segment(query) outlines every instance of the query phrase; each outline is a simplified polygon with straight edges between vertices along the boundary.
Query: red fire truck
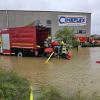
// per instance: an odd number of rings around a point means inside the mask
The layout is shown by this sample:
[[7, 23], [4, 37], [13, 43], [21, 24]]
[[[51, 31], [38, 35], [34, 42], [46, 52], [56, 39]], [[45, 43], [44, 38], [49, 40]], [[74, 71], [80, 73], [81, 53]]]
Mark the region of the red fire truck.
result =
[[21, 27], [9, 28], [0, 30], [0, 53], [3, 54], [14, 54], [20, 56], [22, 56], [26, 54], [36, 54], [34, 53], [38, 54], [42, 53], [44, 49], [43, 48], [44, 41], [47, 37], [49, 33], [48, 28], [44, 27], [27, 26], [26, 26]]
[[81, 36], [79, 37], [80, 43], [84, 43], [87, 42], [87, 37], [85, 36]]

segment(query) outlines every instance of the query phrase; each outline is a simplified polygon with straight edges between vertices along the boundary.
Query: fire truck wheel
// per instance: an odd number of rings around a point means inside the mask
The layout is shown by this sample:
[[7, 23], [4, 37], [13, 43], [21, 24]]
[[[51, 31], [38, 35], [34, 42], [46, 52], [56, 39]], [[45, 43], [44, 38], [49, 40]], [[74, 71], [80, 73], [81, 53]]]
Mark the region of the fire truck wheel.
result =
[[17, 56], [20, 57], [24, 56], [23, 55], [23, 53], [22, 52], [18, 52]]

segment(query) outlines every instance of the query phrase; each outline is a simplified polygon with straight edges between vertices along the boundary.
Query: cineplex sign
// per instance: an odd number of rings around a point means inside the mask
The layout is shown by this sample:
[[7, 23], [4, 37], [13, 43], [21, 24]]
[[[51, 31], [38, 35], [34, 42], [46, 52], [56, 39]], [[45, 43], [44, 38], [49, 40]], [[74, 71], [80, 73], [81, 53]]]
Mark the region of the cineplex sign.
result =
[[76, 15], [78, 16], [70, 15], [60, 15], [58, 16], [59, 26], [79, 26], [86, 25], [86, 16]]

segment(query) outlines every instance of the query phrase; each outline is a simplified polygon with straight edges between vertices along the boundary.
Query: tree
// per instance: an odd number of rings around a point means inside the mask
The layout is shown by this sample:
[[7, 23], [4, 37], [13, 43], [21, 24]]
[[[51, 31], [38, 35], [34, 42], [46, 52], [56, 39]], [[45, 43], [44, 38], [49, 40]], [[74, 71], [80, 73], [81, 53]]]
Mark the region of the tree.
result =
[[64, 28], [57, 31], [56, 35], [56, 39], [62, 41], [64, 41], [64, 43], [72, 45], [73, 44], [73, 40], [72, 42], [74, 34], [74, 30], [69, 28], [64, 27]]

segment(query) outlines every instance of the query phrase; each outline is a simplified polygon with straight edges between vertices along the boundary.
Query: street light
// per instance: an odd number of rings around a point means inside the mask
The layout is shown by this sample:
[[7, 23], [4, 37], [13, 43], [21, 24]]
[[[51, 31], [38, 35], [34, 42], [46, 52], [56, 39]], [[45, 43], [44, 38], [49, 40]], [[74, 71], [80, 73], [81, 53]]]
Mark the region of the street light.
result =
[[10, 27], [9, 26], [9, 21], [8, 10], [6, 10], [6, 28]]

